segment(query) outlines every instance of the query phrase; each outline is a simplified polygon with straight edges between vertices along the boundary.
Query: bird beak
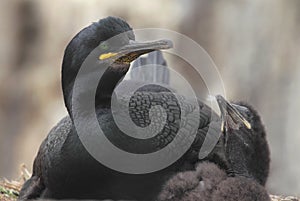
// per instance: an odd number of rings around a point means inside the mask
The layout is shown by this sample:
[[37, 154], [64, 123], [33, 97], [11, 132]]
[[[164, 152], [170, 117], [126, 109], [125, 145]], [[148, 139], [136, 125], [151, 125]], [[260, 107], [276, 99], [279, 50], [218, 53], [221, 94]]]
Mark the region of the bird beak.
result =
[[122, 47], [116, 52], [112, 52], [101, 54], [99, 57], [100, 60], [112, 59], [114, 63], [125, 64], [129, 64], [140, 56], [147, 53], [157, 50], [168, 49], [173, 47], [173, 45], [172, 41], [168, 40], [160, 40], [148, 42], [141, 42], [133, 41], [131, 40], [128, 45], [126, 45]]
[[251, 124], [242, 116], [240, 112], [236, 109], [220, 95], [217, 95], [216, 98], [218, 104], [221, 112], [222, 124], [222, 132], [224, 128], [225, 127], [229, 128], [238, 130], [243, 123], [246, 127], [246, 128], [251, 129]]

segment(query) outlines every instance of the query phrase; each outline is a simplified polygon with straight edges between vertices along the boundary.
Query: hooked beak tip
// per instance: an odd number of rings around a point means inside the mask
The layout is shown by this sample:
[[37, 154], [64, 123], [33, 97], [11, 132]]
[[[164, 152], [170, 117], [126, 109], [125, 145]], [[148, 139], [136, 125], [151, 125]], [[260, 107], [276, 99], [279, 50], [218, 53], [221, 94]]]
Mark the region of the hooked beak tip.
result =
[[233, 107], [225, 98], [220, 95], [217, 95], [216, 98], [218, 104], [221, 112], [222, 124], [223, 125], [221, 129], [225, 129], [223, 127], [225, 123], [230, 125], [226, 125], [235, 128], [239, 128], [240, 124], [244, 124], [244, 125], [247, 129], [251, 129], [251, 125], [238, 110]]

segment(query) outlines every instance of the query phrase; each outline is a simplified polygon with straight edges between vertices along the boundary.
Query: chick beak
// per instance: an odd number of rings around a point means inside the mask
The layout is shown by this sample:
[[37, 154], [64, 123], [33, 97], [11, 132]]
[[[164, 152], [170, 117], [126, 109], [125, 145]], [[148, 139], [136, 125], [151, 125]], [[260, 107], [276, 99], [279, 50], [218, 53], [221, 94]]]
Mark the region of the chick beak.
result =
[[227, 129], [235, 129], [235, 130], [239, 129], [241, 125], [244, 125], [246, 128], [251, 129], [251, 124], [242, 116], [240, 112], [236, 109], [220, 95], [217, 95], [216, 98], [217, 102], [221, 112], [222, 123], [222, 127], [221, 128], [223, 132], [224, 127]]

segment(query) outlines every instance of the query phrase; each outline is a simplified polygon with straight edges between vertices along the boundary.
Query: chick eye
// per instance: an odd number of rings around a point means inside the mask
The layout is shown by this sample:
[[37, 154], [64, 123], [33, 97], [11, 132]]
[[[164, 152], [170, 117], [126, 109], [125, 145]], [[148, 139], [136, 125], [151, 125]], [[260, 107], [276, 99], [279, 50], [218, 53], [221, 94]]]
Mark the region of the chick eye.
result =
[[110, 47], [105, 43], [102, 43], [101, 45], [100, 43], [100, 47], [102, 50], [106, 50]]

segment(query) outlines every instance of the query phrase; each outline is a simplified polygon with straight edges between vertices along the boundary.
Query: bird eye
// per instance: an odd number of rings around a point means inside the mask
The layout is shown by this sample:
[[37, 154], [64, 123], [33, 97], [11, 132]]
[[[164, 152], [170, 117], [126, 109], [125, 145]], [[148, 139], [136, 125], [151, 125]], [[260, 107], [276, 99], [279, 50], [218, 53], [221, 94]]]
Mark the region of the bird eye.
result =
[[105, 43], [101, 43], [103, 44], [100, 44], [100, 48], [103, 50], [108, 50], [109, 46]]

